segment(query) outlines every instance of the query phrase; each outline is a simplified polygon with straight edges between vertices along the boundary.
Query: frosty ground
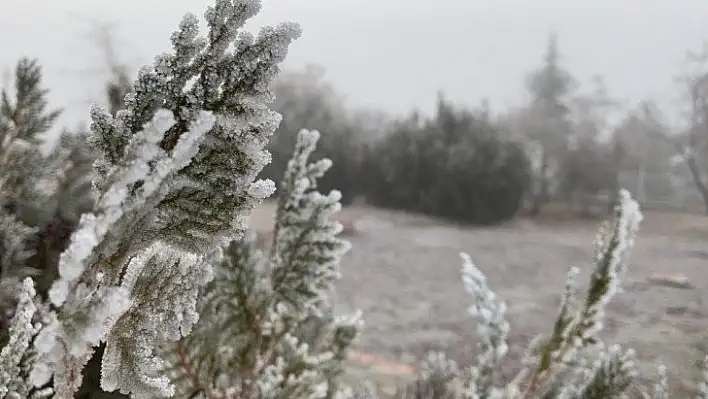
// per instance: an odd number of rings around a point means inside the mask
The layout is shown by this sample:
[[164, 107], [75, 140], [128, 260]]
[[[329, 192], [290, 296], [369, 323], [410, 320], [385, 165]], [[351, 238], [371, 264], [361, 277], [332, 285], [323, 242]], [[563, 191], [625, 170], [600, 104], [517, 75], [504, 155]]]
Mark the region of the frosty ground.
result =
[[[471, 300], [462, 288], [459, 251], [467, 252], [487, 277], [489, 284], [508, 304], [508, 318], [511, 324], [509, 371], [515, 368], [526, 345], [536, 334], [548, 332], [556, 313], [567, 270], [572, 265], [580, 267], [583, 283], [592, 269], [593, 241], [600, 221], [549, 215], [536, 220], [522, 217], [503, 226], [480, 228], [456, 225], [425, 217], [364, 207], [348, 207], [339, 215], [345, 224], [357, 229], [346, 237], [354, 245], [341, 264], [343, 277], [337, 287], [336, 301], [339, 313], [361, 308], [367, 325], [357, 346], [359, 350], [403, 362], [412, 362], [430, 350], [443, 350], [460, 363], [468, 363], [475, 358], [476, 325], [466, 312]], [[606, 341], [636, 348], [643, 374], [653, 377], [659, 361], [667, 365], [675, 394], [692, 391], [699, 372], [698, 365], [708, 351], [708, 308], [704, 304], [708, 279], [708, 217], [645, 211], [645, 218], [620, 291], [609, 305], [604, 334]], [[265, 232], [274, 206], [265, 203], [253, 216], [253, 228]], [[672, 278], [685, 279], [689, 282], [672, 282]]]

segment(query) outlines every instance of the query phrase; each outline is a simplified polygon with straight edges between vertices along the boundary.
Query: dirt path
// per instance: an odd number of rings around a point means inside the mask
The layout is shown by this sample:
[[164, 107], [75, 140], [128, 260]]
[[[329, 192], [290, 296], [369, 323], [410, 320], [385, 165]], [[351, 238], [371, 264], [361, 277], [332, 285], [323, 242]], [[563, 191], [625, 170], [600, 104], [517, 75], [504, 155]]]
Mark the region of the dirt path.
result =
[[[581, 281], [586, 281], [591, 268], [592, 243], [598, 223], [559, 223], [544, 226], [521, 220], [504, 227], [478, 229], [444, 224], [431, 219], [386, 211], [362, 208], [344, 210], [342, 217], [348, 220], [356, 219], [360, 232], [348, 238], [354, 246], [342, 264], [343, 279], [338, 283], [336, 300], [341, 312], [362, 309], [367, 327], [357, 347], [361, 351], [386, 355], [392, 359], [407, 361], [422, 357], [429, 350], [444, 350], [453, 358], [466, 364], [475, 358], [476, 326], [465, 310], [470, 303], [460, 280], [460, 251], [466, 251], [486, 275], [490, 286], [507, 302], [512, 331], [510, 336], [511, 360], [518, 358], [534, 334], [547, 332], [555, 315], [569, 265], [581, 267]], [[671, 231], [668, 221], [677, 217], [647, 215], [646, 230], [640, 233], [621, 291], [609, 306], [604, 335], [608, 341], [634, 347], [639, 354], [641, 370], [651, 376], [660, 360], [667, 365], [676, 393], [692, 390], [698, 375], [697, 364], [708, 351], [708, 309], [703, 302], [708, 284], [708, 240], [695, 234], [678, 234], [679, 226]], [[646, 279], [656, 273], [680, 274], [687, 277], [694, 288], [681, 289], [651, 284]], [[691, 232], [696, 232], [695, 218], [699, 218], [700, 226], [708, 225], [704, 216], [689, 218]]]

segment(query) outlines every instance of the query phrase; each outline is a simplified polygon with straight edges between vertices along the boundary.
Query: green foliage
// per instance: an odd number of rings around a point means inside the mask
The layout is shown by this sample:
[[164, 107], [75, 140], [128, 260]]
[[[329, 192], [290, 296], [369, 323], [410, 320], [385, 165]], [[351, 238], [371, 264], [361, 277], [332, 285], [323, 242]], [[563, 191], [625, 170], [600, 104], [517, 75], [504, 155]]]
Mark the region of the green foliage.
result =
[[492, 224], [507, 220], [514, 216], [519, 209], [528, 178], [528, 163], [523, 151], [517, 144], [499, 138], [500, 132], [485, 118], [468, 111], [458, 110], [441, 99], [436, 117], [421, 122], [415, 117], [397, 124], [393, 132], [374, 146], [369, 155], [364, 175], [367, 179], [367, 197], [374, 205], [419, 212], [463, 222], [479, 224]]
[[197, 17], [188, 13], [172, 37], [173, 53], [158, 56], [152, 66], [142, 68], [125, 101], [125, 108], [112, 115], [99, 105], [92, 108], [91, 143], [100, 152], [94, 164], [93, 186], [97, 198], [90, 212], [83, 215], [67, 249], [59, 256], [58, 276], [48, 293], [54, 310], [37, 338], [38, 357], [30, 377], [35, 386], [51, 381], [59, 397], [72, 397], [81, 385], [81, 372], [98, 344], [106, 342], [102, 363], [101, 387], [109, 391], [118, 390], [140, 397], [170, 396], [172, 389], [166, 376], [158, 374], [163, 365], [153, 349], [188, 334], [197, 318], [196, 303], [199, 290], [212, 278], [211, 263], [221, 255], [220, 247], [245, 231], [244, 221], [257, 203], [272, 192], [272, 183], [252, 181], [270, 157], [263, 148], [279, 123], [279, 116], [266, 107], [273, 95], [267, 88], [287, 53], [288, 46], [299, 34], [299, 26], [288, 23], [262, 30], [257, 38], [241, 30], [244, 24], [260, 10], [259, 0], [218, 0], [205, 13], [209, 34], [200, 38]]
[[56, 262], [43, 262], [41, 248], [51, 236], [45, 234], [44, 228], [54, 209], [50, 204], [57, 192], [52, 182], [53, 174], [59, 165], [42, 155], [41, 148], [45, 138], [61, 111], [47, 111], [47, 90], [42, 87], [42, 70], [37, 61], [23, 58], [16, 65], [14, 77], [14, 90], [2, 89], [0, 112], [0, 211], [0, 343], [7, 332], [7, 314], [15, 305], [20, 282], [24, 277], [31, 276], [39, 280], [38, 289], [40, 294], [44, 294]]
[[60, 114], [60, 110], [47, 111], [47, 101], [46, 96], [49, 91], [41, 87], [42, 79], [42, 70], [37, 60], [23, 58], [16, 65], [14, 76], [15, 95], [13, 96], [6, 90], [2, 90], [0, 108], [0, 133], [3, 142], [14, 139], [21, 139], [33, 144], [40, 144], [42, 138], [38, 136], [49, 131]]
[[265, 251], [257, 248], [254, 234], [230, 243], [223, 262], [215, 266], [215, 279], [206, 286], [199, 305], [200, 318], [192, 333], [178, 342], [167, 354], [172, 364], [170, 372], [177, 387], [177, 397], [202, 398], [238, 396], [248, 398], [262, 397], [277, 398], [332, 397], [338, 391], [337, 380], [342, 372], [347, 349], [357, 334], [357, 319], [335, 319], [328, 296], [334, 282], [339, 276], [339, 259], [348, 249], [348, 243], [335, 237], [342, 227], [331, 218], [339, 208], [339, 194], [334, 192], [327, 196], [316, 191], [317, 181], [331, 165], [327, 158], [315, 163], [307, 163], [319, 136], [317, 132], [302, 131], [280, 187], [272, 245]]
[[61, 113], [57, 110], [47, 111], [46, 89], [42, 88], [42, 70], [37, 61], [24, 58], [17, 63], [14, 76], [14, 95], [6, 89], [2, 90], [0, 102], [0, 200], [4, 206], [20, 212], [19, 207], [41, 198], [44, 194], [38, 184], [46, 165], [40, 151], [40, 147], [43, 142], [42, 134], [47, 133]]

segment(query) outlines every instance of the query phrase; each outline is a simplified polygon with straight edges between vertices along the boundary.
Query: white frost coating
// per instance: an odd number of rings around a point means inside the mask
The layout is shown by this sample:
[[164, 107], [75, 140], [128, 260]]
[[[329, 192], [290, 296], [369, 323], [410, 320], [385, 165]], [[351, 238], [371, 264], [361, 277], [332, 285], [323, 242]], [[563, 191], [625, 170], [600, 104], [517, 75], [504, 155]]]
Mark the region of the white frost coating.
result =
[[169, 170], [176, 170], [181, 169], [191, 162], [198, 151], [201, 143], [205, 138], [207, 133], [212, 129], [216, 121], [216, 117], [209, 111], [200, 111], [196, 120], [190, 127], [187, 133], [182, 135], [172, 151], [171, 160], [165, 168], [169, 166]]
[[121, 207], [126, 198], [128, 187], [135, 182], [146, 179], [150, 170], [147, 162], [153, 159], [162, 152], [158, 145], [164, 134], [175, 122], [174, 118], [171, 112], [167, 110], [158, 110], [153, 120], [147, 124], [144, 130], [135, 137], [136, 142], [143, 142], [139, 156], [129, 168], [123, 168], [124, 173], [107, 191], [99, 200], [96, 208], [104, 211], [101, 215], [89, 214], [82, 215], [79, 226], [72, 236], [69, 247], [61, 254], [58, 266], [59, 272], [59, 277], [50, 289], [49, 294], [50, 299], [55, 306], [61, 306], [67, 298], [68, 294], [73, 282], [86, 270], [88, 260], [113, 224], [118, 221], [124, 212]]
[[[93, 292], [87, 292], [86, 288], [76, 287], [76, 282], [89, 265], [91, 258], [112, 227], [133, 207], [142, 205], [145, 199], [155, 192], [167, 176], [185, 166], [198, 150], [201, 139], [213, 126], [215, 119], [209, 112], [203, 111], [191, 129], [181, 137], [170, 157], [158, 146], [165, 133], [176, 121], [169, 110], [158, 110], [150, 123], [146, 124], [145, 129], [133, 137], [132, 150], [135, 157], [129, 168], [122, 167], [114, 169], [113, 182], [96, 204], [99, 213], [83, 215], [77, 230], [73, 235], [68, 249], [62, 253], [59, 263], [59, 277], [49, 291], [50, 300], [57, 306], [63, 305], [70, 295], [76, 297], [72, 303], [82, 303], [92, 307], [82, 325], [73, 327], [68, 335], [60, 324], [43, 332], [38, 350], [39, 357], [33, 369], [34, 381], [37, 386], [48, 379], [47, 370], [52, 370], [62, 358], [64, 351], [75, 358], [82, 358], [97, 344], [111, 327], [111, 320], [117, 320], [130, 306], [132, 299], [124, 288], [100, 288]], [[128, 188], [137, 181], [143, 181], [142, 190], [130, 204], [126, 203]], [[153, 174], [148, 162], [157, 160]]]
[[21, 362], [26, 355], [32, 339], [40, 329], [40, 325], [33, 323], [32, 319], [37, 311], [34, 301], [36, 295], [32, 278], [25, 278], [22, 283], [17, 310], [11, 322], [9, 329], [9, 340], [0, 352], [0, 397], [19, 397], [27, 388], [22, 375]]
[[[338, 369], [342, 361], [341, 357], [355, 338], [362, 323], [361, 312], [345, 317], [334, 317], [329, 295], [339, 274], [339, 262], [350, 245], [336, 236], [341, 227], [332, 216], [340, 207], [339, 201], [341, 194], [336, 190], [325, 196], [316, 191], [316, 180], [329, 165], [329, 161], [308, 163], [308, 158], [320, 134], [305, 131], [298, 136], [295, 153], [280, 187], [275, 221], [274, 248], [263, 251], [256, 248], [252, 236], [243, 241], [230, 242], [224, 262], [215, 264], [217, 278], [208, 287], [202, 299], [201, 317], [194, 330], [185, 340], [186, 353], [176, 349], [169, 357], [173, 366], [176, 397], [187, 397], [197, 388], [192, 378], [185, 378], [185, 364], [198, 369], [214, 397], [270, 397], [327, 398], [329, 371]], [[257, 197], [270, 192], [274, 185], [269, 181], [260, 181], [248, 185], [248, 197]], [[234, 356], [254, 360], [246, 367], [223, 367], [224, 364], [233, 364]], [[266, 341], [270, 347], [262, 348], [263, 337], [275, 337]]]
[[[124, 97], [124, 108], [114, 116], [98, 106], [91, 109], [92, 142], [101, 153], [94, 165], [95, 178], [92, 183], [99, 196], [92, 216], [85, 217], [67, 252], [61, 255], [59, 278], [50, 291], [51, 300], [58, 308], [40, 343], [42, 350], [34, 370], [39, 377], [52, 376], [58, 397], [71, 397], [80, 386], [81, 371], [91, 353], [91, 345], [96, 339], [106, 341], [103, 372], [107, 386], [149, 397], [167, 392], [166, 381], [153, 374], [159, 365], [153, 356], [157, 346], [188, 333], [197, 316], [194, 307], [198, 287], [210, 278], [210, 266], [203, 261], [221, 250], [217, 246], [245, 230], [242, 221], [261, 197], [272, 191], [272, 184], [251, 184], [270, 157], [264, 147], [280, 122], [279, 115], [267, 106], [274, 99], [269, 87], [287, 53], [289, 44], [301, 34], [298, 25], [289, 23], [262, 29], [257, 38], [238, 34], [245, 21], [259, 11], [260, 0], [216, 0], [205, 15], [210, 33], [198, 38], [198, 18], [187, 15], [171, 38], [174, 52], [158, 56], [152, 67], [142, 67], [133, 85], [132, 93]], [[173, 111], [161, 110], [151, 116], [153, 105], [162, 104]], [[203, 111], [207, 107], [221, 118], [215, 128], [215, 116]], [[95, 276], [100, 271], [105, 273], [102, 279]], [[179, 127], [173, 124], [178, 113]], [[155, 325], [165, 327], [153, 332]], [[150, 116], [153, 121], [142, 126]], [[197, 121], [187, 128], [188, 121]]]
[[696, 398], [701, 399], [708, 399], [708, 355], [704, 357], [701, 367], [702, 371], [701, 376], [701, 381], [698, 386], [699, 396]]
[[258, 180], [249, 185], [248, 191], [249, 195], [253, 196], [254, 198], [263, 199], [270, 197], [276, 190], [275, 184], [272, 180], [267, 179], [263, 180]]
[[[196, 308], [198, 291], [211, 277], [211, 269], [201, 256], [170, 247], [156, 242], [131, 260], [127, 268], [121, 288], [130, 293], [134, 303], [132, 308], [122, 315], [106, 338], [107, 344], [103, 359], [101, 385], [104, 390], [110, 391], [118, 389], [125, 393], [129, 392], [138, 397], [169, 397], [175, 393], [168, 378], [161, 373], [168, 364], [154, 354], [154, 348], [165, 342], [177, 340], [188, 333], [199, 318]], [[134, 329], [142, 332], [139, 341], [133, 337]]]
[[639, 208], [639, 204], [633, 199], [628, 191], [623, 189], [619, 193], [619, 202], [617, 208], [617, 215], [612, 225], [608, 224], [604, 225], [599, 232], [596, 244], [596, 260], [597, 266], [592, 275], [592, 283], [604, 285], [606, 290], [602, 296], [588, 306], [583, 315], [583, 322], [582, 338], [586, 340], [596, 337], [603, 327], [602, 321], [605, 315], [605, 307], [618, 290], [621, 274], [625, 266], [626, 261], [633, 246], [639, 224], [643, 218]]
[[508, 352], [507, 338], [510, 330], [509, 324], [505, 318], [506, 304], [495, 300], [496, 296], [487, 285], [485, 276], [474, 264], [468, 254], [460, 253], [463, 262], [461, 271], [464, 288], [473, 298], [473, 304], [468, 310], [471, 315], [478, 319], [477, 331], [481, 339], [481, 353], [477, 356], [478, 364], [473, 368], [472, 373], [477, 375], [472, 382], [481, 392], [482, 396], [486, 396], [492, 388], [492, 378], [491, 373], [500, 361]]

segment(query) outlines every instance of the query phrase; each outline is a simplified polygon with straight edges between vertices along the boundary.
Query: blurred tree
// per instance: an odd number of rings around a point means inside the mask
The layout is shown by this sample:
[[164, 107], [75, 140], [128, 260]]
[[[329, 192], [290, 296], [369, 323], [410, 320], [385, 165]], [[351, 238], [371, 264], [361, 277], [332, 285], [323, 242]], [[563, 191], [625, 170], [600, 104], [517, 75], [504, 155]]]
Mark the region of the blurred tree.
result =
[[621, 147], [611, 139], [611, 125], [609, 121], [610, 114], [619, 108], [620, 102], [609, 95], [604, 82], [601, 76], [595, 76], [592, 82], [594, 87], [590, 93], [576, 95], [571, 102], [571, 114], [573, 130], [569, 137], [568, 150], [565, 156], [561, 159], [559, 171], [561, 191], [571, 203], [580, 202], [581, 212], [584, 216], [591, 216], [591, 199], [604, 191], [608, 194], [608, 209], [612, 210], [616, 201], [615, 194], [619, 189], [618, 184], [619, 163], [617, 157], [621, 155]]
[[41, 149], [47, 134], [60, 114], [60, 110], [48, 110], [47, 91], [42, 85], [42, 70], [37, 60], [22, 58], [17, 62], [12, 81], [14, 88], [5, 87], [0, 94], [0, 297], [0, 341], [4, 340], [7, 324], [7, 312], [14, 308], [20, 282], [26, 276], [39, 276], [44, 267], [33, 267], [29, 259], [37, 255], [31, 246], [51, 212], [43, 206], [52, 196], [51, 183], [47, 178], [51, 175], [51, 165], [42, 155]]
[[[358, 113], [356, 120], [346, 108], [343, 99], [324, 78], [325, 74], [321, 67], [310, 65], [302, 70], [282, 72], [272, 86], [277, 98], [272, 108], [284, 116], [277, 132], [271, 139], [268, 146], [274, 160], [262, 170], [261, 176], [280, 182], [298, 133], [302, 129], [318, 130], [322, 135], [314, 156], [331, 158], [334, 167], [318, 183], [323, 191], [338, 189], [343, 193], [342, 203], [348, 204], [362, 191], [362, 182], [360, 178], [363, 144], [367, 137], [366, 125], [361, 123], [369, 115]], [[375, 129], [376, 118], [368, 125]], [[370, 117], [379, 118], [374, 113]]]
[[704, 42], [702, 47], [699, 51], [687, 53], [687, 63], [690, 71], [678, 77], [689, 104], [688, 119], [688, 130], [677, 137], [668, 137], [673, 143], [678, 153], [690, 170], [694, 184], [703, 199], [706, 215], [708, 215], [708, 42]]
[[467, 223], [482, 224], [494, 224], [510, 219], [519, 210], [528, 179], [528, 161], [520, 145], [500, 138], [499, 129], [490, 123], [486, 110], [468, 110], [457, 108], [440, 96], [438, 100], [436, 116], [424, 120], [414, 113], [408, 118], [397, 122], [391, 133], [381, 140], [368, 155], [366, 179], [369, 185], [367, 197], [374, 205], [419, 212]]
[[662, 122], [663, 118], [659, 109], [653, 102], [643, 101], [637, 108], [631, 109], [614, 130], [612, 138], [615, 145], [621, 149], [620, 159], [617, 161], [619, 170], [618, 185], [631, 190], [637, 199], [642, 202], [654, 197], [659, 193], [671, 193], [674, 189], [672, 179], [672, 174], [674, 167], [672, 160], [676, 154], [675, 146], [666, 138], [668, 134], [668, 127]]
[[572, 131], [570, 97], [576, 86], [574, 78], [560, 66], [557, 37], [554, 32], [549, 38], [543, 66], [529, 75], [527, 82], [527, 89], [532, 98], [529, 107], [529, 122], [524, 128], [524, 132], [538, 158], [533, 169], [531, 189], [532, 214], [537, 215], [550, 199], [552, 189], [550, 180], [554, 179], [559, 162], [565, 155], [568, 148], [569, 137]]

